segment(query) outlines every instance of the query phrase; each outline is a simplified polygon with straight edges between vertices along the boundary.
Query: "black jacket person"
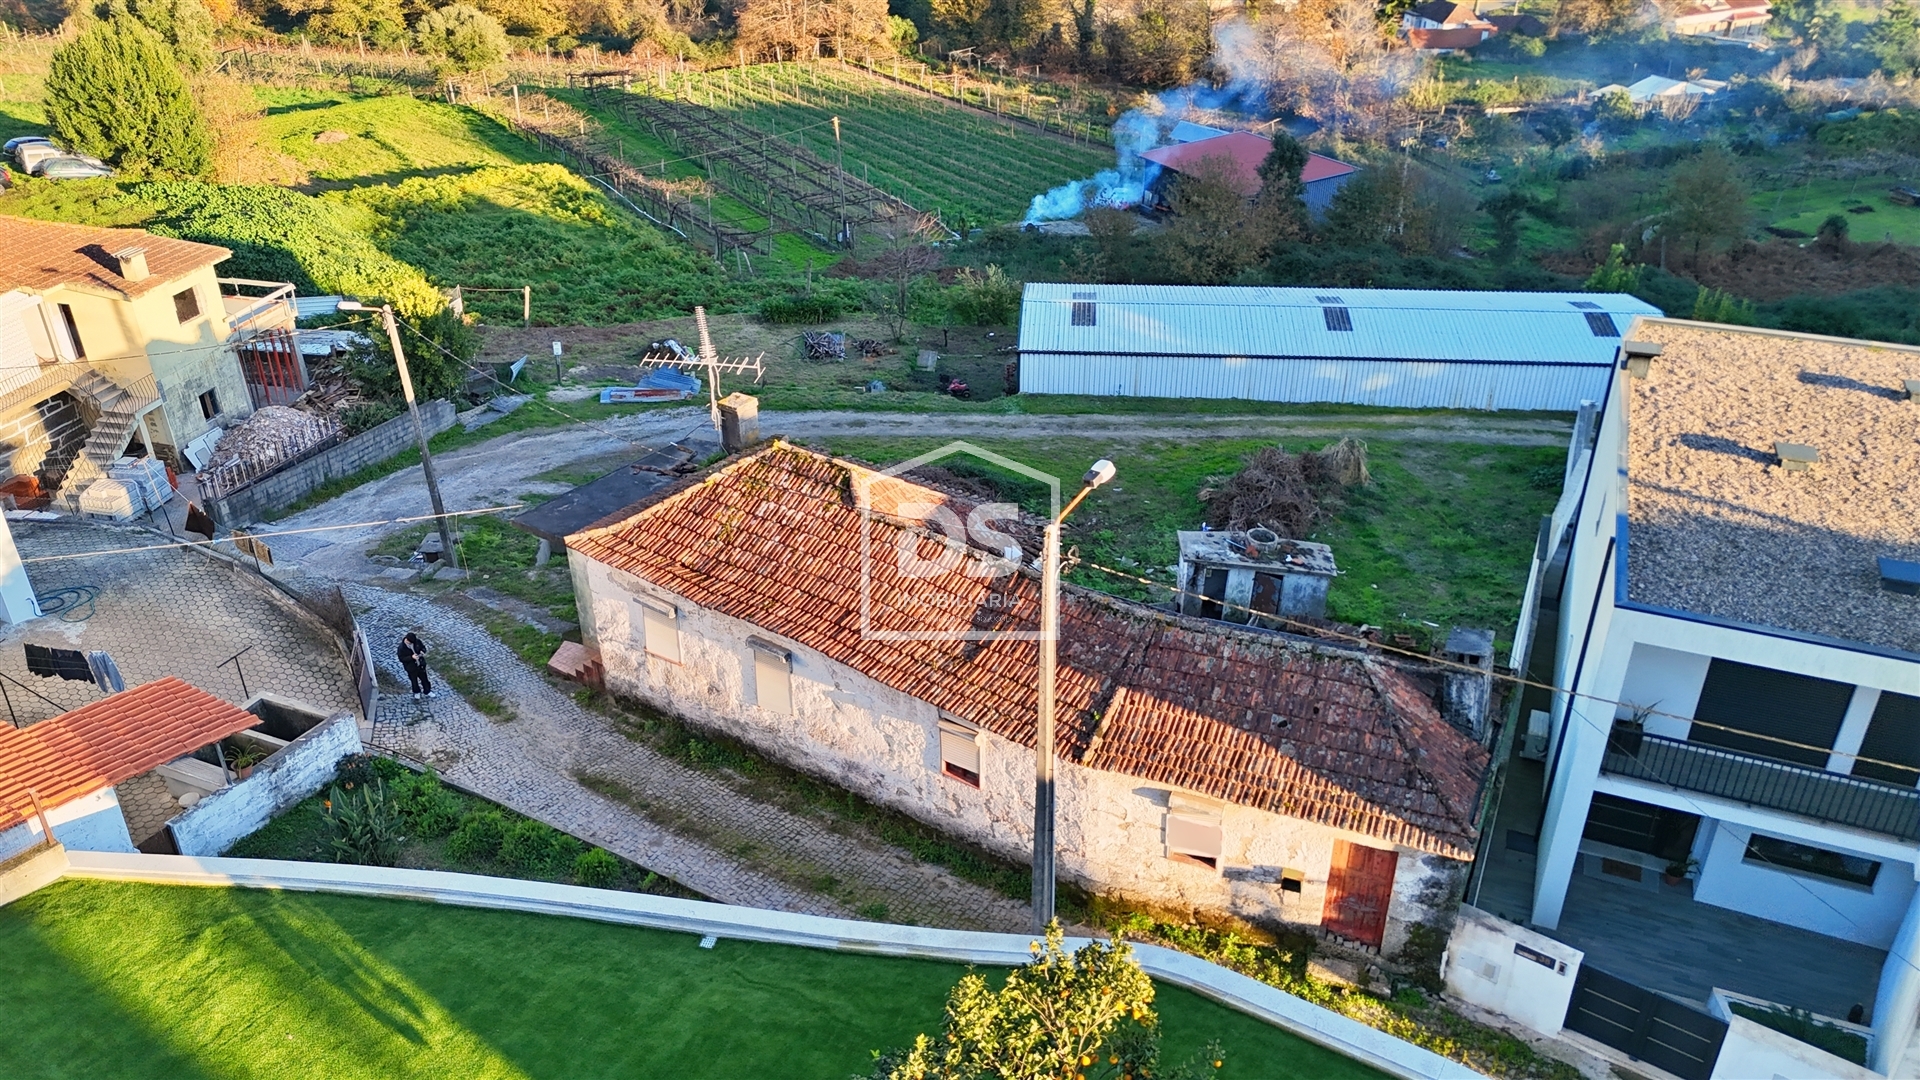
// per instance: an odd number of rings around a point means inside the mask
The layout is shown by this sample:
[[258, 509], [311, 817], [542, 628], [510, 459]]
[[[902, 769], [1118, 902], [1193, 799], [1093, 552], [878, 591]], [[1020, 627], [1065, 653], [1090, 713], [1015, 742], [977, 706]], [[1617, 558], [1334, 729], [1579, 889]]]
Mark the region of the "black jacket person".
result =
[[400, 641], [397, 651], [398, 657], [409, 678], [414, 695], [431, 694], [432, 689], [425, 662], [426, 646], [416, 633], [410, 630]]

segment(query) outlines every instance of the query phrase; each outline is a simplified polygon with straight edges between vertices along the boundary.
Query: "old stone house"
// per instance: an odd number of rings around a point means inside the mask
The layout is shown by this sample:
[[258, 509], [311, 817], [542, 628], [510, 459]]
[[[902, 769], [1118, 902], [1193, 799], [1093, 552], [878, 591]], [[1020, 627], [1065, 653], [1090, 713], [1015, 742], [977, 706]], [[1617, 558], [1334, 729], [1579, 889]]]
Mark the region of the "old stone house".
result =
[[293, 327], [292, 285], [218, 278], [214, 267], [232, 254], [225, 248], [129, 230], [0, 217], [0, 450], [5, 478], [32, 475], [46, 493], [76, 494], [124, 453], [154, 453], [179, 467], [188, 448], [206, 446], [210, 429], [253, 411], [239, 344]]
[[[881, 476], [860, 465], [777, 444], [671, 487], [567, 539], [587, 647], [597, 652], [608, 688], [746, 742], [772, 757], [1022, 863], [1031, 857], [1037, 644], [991, 631], [1035, 625], [1040, 585], [1030, 568], [990, 577], [999, 553], [954, 544], [926, 527], [926, 506], [955, 504], [954, 497]], [[1472, 854], [1487, 751], [1443, 721], [1419, 677], [1363, 650], [1180, 616], [1068, 586], [1060, 641], [1058, 827], [1060, 873], [1088, 887], [1169, 908], [1312, 926], [1392, 955], [1411, 926], [1434, 915]], [[909, 551], [924, 560], [911, 569], [869, 554]], [[919, 633], [929, 615], [960, 634]]]

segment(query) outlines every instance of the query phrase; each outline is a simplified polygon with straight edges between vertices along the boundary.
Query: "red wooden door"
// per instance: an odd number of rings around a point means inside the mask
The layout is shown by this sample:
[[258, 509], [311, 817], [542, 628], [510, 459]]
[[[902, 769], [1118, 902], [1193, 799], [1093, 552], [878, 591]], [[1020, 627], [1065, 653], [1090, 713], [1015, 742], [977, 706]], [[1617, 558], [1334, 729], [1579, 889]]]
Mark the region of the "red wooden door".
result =
[[1397, 863], [1397, 853], [1336, 840], [1323, 914], [1323, 926], [1330, 933], [1377, 948], [1382, 944]]

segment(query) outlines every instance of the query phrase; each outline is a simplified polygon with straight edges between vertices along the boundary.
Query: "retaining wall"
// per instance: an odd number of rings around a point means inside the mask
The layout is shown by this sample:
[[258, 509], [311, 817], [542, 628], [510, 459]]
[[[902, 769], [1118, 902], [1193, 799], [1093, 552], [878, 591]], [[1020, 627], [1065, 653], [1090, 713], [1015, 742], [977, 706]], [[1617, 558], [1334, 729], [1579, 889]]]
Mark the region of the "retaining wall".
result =
[[[1031, 936], [943, 930], [829, 918], [630, 893], [454, 873], [284, 861], [58, 851], [21, 868], [19, 882], [0, 872], [0, 903], [62, 878], [356, 894], [575, 917], [689, 933], [882, 955], [1008, 966], [1028, 962]], [[1207, 961], [1153, 945], [1134, 945], [1135, 956], [1154, 978], [1186, 988], [1403, 1080], [1477, 1080], [1481, 1075], [1455, 1062]], [[67, 864], [57, 875], [48, 861], [57, 857]], [[1068, 948], [1076, 948], [1087, 939], [1068, 939]]]
[[341, 712], [325, 720], [255, 766], [249, 777], [207, 796], [168, 822], [178, 851], [185, 856], [216, 856], [241, 838], [258, 830], [276, 815], [318, 791], [334, 776], [339, 759], [362, 749], [356, 716]]
[[[405, 412], [394, 418], [285, 469], [269, 475], [226, 496], [206, 501], [206, 510], [221, 526], [232, 527], [255, 521], [270, 512], [289, 505], [324, 484], [385, 461], [416, 445], [411, 419]], [[422, 419], [430, 436], [450, 428], [455, 421], [455, 408], [449, 401], [437, 400], [420, 405]]]

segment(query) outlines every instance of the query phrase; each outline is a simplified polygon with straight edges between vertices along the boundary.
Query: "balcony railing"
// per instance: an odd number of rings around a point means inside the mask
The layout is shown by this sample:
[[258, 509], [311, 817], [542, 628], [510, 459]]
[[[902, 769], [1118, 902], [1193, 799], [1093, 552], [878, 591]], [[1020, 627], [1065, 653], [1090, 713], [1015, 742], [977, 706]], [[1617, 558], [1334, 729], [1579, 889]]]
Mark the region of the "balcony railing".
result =
[[1605, 772], [1907, 839], [1920, 841], [1920, 791], [1676, 739], [1617, 727], [1610, 737], [1601, 768]]
[[230, 329], [237, 332], [250, 328], [250, 324], [257, 322], [281, 309], [280, 315], [286, 327], [291, 327], [294, 318], [293, 297], [296, 288], [290, 283], [245, 279], [224, 279], [217, 279], [222, 291], [222, 299]]

